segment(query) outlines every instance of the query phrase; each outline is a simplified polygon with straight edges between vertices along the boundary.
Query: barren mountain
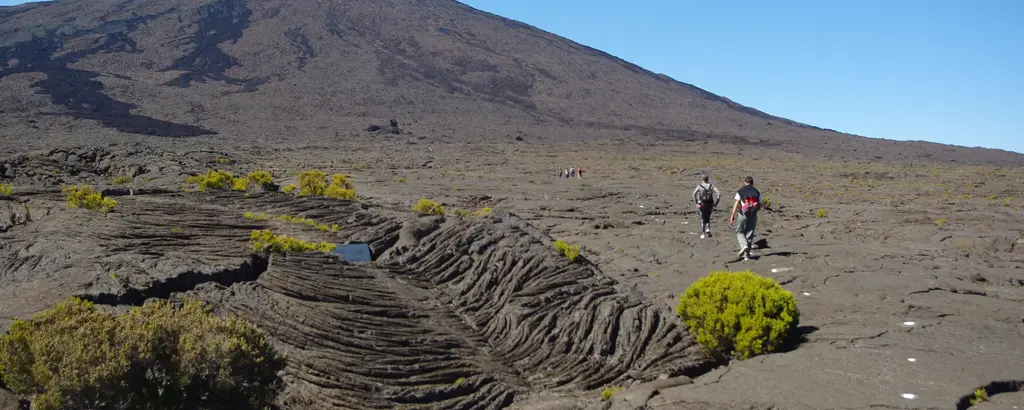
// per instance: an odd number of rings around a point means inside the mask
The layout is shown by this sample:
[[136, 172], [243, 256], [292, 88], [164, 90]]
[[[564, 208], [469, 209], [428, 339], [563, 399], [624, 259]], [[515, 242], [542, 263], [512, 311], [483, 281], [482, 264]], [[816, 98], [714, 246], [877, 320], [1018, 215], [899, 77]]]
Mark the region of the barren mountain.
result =
[[867, 139], [822, 129], [775, 117], [522, 23], [485, 13], [452, 0], [259, 0], [62, 0], [0, 8], [0, 125], [7, 140], [30, 146], [59, 135], [76, 142], [102, 142], [120, 134], [163, 137], [198, 137], [270, 143], [324, 141], [360, 133], [372, 123], [396, 117], [405, 131], [421, 136], [458, 141], [494, 141], [519, 137], [535, 140], [624, 139], [628, 141], [714, 140], [746, 146], [772, 146], [784, 151], [851, 159], [926, 159], [972, 163], [1022, 164], [1023, 155], [1002, 151]]

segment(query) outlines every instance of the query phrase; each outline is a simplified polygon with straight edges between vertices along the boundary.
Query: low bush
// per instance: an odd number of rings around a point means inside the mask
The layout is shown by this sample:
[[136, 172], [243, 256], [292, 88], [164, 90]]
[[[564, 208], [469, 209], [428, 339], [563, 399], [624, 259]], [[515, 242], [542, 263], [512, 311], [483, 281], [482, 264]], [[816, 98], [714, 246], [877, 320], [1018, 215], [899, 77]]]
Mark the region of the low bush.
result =
[[676, 310], [677, 315], [689, 326], [689, 331], [709, 353], [722, 360], [728, 357], [743, 359], [775, 351], [799, 324], [799, 313], [794, 296], [772, 279], [759, 276], [752, 272], [733, 272], [715, 271], [693, 283], [680, 298]]
[[12, 186], [8, 184], [0, 184], [0, 196], [12, 197], [14, 193], [14, 190]]
[[290, 184], [283, 187], [282, 191], [285, 193], [290, 193], [294, 192], [297, 188], [296, 185], [292, 184]]
[[257, 170], [247, 175], [246, 180], [247, 182], [246, 189], [253, 189], [261, 191], [277, 191], [277, 186], [273, 181], [273, 177], [271, 173], [261, 170]]
[[69, 208], [79, 208], [107, 213], [111, 212], [117, 206], [117, 202], [110, 198], [104, 198], [101, 193], [95, 191], [93, 187], [89, 185], [81, 186], [66, 186], [62, 188], [62, 193], [66, 195], [66, 203]]
[[243, 218], [253, 220], [258, 220], [263, 221], [271, 219], [264, 213], [258, 213], [246, 212], [243, 214]]
[[816, 214], [818, 218], [827, 218], [828, 216], [828, 210], [823, 209], [819, 209]]
[[185, 182], [196, 185], [196, 190], [200, 192], [204, 192], [210, 189], [227, 190], [235, 187], [235, 177], [229, 172], [221, 170], [208, 170], [206, 174], [188, 177]]
[[445, 213], [445, 207], [432, 200], [424, 198], [421, 198], [416, 205], [412, 206], [412, 210], [423, 214], [444, 215]]
[[488, 207], [485, 207], [480, 209], [475, 212], [474, 213], [475, 216], [482, 217], [488, 216], [492, 213], [492, 209]]
[[948, 222], [947, 218], [938, 218], [933, 221], [933, 224], [937, 227], [941, 228], [945, 226]]
[[470, 216], [470, 212], [466, 210], [462, 209], [454, 209], [452, 213], [456, 216], [462, 218], [467, 218]]
[[32, 409], [43, 410], [101, 408], [166, 409], [261, 409], [273, 403], [284, 385], [277, 372], [284, 368], [284, 361], [256, 327], [237, 317], [222, 318], [214, 315], [198, 301], [186, 299], [182, 307], [177, 308], [165, 301], [153, 302], [121, 314], [107, 313], [80, 299], [71, 299], [38, 314], [30, 320], [14, 320], [8, 334], [0, 338], [0, 376], [7, 388], [32, 403]]
[[578, 245], [570, 245], [565, 242], [561, 240], [556, 240], [554, 243], [554, 247], [571, 261], [575, 261], [580, 253], [580, 249]]
[[975, 390], [973, 397], [971, 397], [969, 401], [972, 406], [976, 405], [989, 400], [989, 396], [986, 389], [984, 387], [980, 387]]
[[125, 185], [130, 184], [135, 180], [131, 177], [126, 175], [122, 175], [113, 179], [112, 183], [115, 185]]
[[333, 174], [329, 183], [325, 172], [318, 170], [309, 170], [301, 173], [299, 177], [298, 196], [305, 196], [326, 197], [347, 200], [356, 200], [356, 194], [353, 184], [348, 180], [348, 176], [343, 174]]
[[317, 252], [330, 253], [336, 248], [336, 244], [325, 242], [307, 242], [294, 238], [283, 235], [275, 235], [268, 229], [264, 230], [255, 230], [251, 232], [250, 246], [253, 251], [261, 253], [275, 253], [296, 252], [300, 253]]

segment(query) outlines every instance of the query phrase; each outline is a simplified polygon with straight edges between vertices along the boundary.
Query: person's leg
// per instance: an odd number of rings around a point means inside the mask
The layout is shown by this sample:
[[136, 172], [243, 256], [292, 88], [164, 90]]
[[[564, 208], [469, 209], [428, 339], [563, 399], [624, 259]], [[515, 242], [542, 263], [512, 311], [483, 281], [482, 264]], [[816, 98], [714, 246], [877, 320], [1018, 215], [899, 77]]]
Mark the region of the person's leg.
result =
[[705, 233], [710, 234], [710, 220], [712, 212], [712, 204], [703, 204], [700, 210], [701, 218], [701, 233], [704, 234]]
[[[757, 215], [755, 214], [747, 218], [746, 219], [745, 235], [746, 243], [749, 249], [752, 249], [754, 242], [755, 233], [757, 221]], [[748, 254], [748, 256], [750, 252], [748, 249]]]
[[734, 229], [739, 244], [741, 257], [748, 249], [745, 230], [746, 222], [746, 217], [741, 214], [736, 216]]

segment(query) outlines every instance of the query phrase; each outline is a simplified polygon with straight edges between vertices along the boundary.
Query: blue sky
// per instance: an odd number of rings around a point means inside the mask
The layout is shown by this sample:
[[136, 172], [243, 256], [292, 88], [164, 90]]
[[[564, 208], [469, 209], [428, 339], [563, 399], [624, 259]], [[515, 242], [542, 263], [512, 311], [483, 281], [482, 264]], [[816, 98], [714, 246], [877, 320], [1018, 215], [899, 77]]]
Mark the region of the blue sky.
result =
[[[772, 2], [749, 0], [696, 1], [692, 0], [462, 0], [473, 7], [524, 22], [584, 44], [763, 111], [813, 125], [866, 136], [904, 140], [922, 140], [961, 145], [990, 147], [1024, 152], [1024, 0], [789, 0]], [[19, 2], [0, 0], [0, 6]]]
[[1024, 152], [1024, 0], [797, 0], [775, 1], [733, 0], [708, 1], [600, 0], [462, 0], [473, 7], [524, 22], [584, 44], [763, 111], [813, 125], [866, 136], [904, 140], [922, 140], [970, 146], [980, 146]]

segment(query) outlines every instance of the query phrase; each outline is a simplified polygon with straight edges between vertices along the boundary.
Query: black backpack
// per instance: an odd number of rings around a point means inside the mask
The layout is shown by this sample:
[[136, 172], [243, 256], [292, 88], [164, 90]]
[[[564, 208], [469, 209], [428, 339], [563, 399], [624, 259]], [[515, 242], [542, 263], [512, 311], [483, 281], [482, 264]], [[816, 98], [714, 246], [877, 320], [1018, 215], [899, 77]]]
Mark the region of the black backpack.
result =
[[710, 184], [705, 188], [702, 183], [701, 188], [704, 190], [700, 194], [699, 198], [702, 202], [706, 203], [710, 202], [714, 202], [714, 185]]

